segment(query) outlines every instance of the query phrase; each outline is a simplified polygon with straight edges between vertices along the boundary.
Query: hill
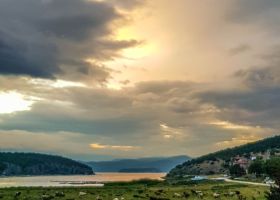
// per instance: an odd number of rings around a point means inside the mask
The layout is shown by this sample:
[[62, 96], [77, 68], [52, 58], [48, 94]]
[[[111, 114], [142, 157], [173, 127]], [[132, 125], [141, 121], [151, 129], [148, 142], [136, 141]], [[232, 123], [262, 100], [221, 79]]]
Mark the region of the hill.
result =
[[168, 173], [167, 177], [178, 177], [186, 175], [190, 175], [194, 174], [198, 175], [202, 174], [207, 175], [207, 174], [228, 173], [229, 166], [236, 164], [240, 165], [246, 169], [249, 165], [251, 161], [257, 157], [264, 159], [268, 159], [272, 155], [279, 154], [280, 150], [280, 136], [274, 136], [276, 137], [269, 138], [259, 141], [232, 148], [230, 148], [213, 153], [208, 154], [188, 161], [182, 164], [177, 166]]
[[76, 175], [80, 174], [81, 175], [85, 175], [94, 174], [91, 168], [86, 165], [73, 160], [58, 156], [46, 155], [42, 154], [30, 153], [6, 153], [2, 152], [4, 153], [0, 153], [0, 175], [10, 176], [23, 175]]
[[[190, 159], [188, 156], [174, 156], [176, 157], [171, 157], [151, 158], [129, 159], [114, 160], [110, 161], [92, 162], [88, 162], [87, 164], [91, 166], [95, 172], [118, 172], [124, 169], [127, 171], [134, 172], [139, 172], [140, 169], [145, 169], [145, 172], [154, 172], [155, 170], [159, 172], [167, 172], [177, 165], [186, 161]], [[147, 171], [147, 169], [151, 169], [151, 171]]]

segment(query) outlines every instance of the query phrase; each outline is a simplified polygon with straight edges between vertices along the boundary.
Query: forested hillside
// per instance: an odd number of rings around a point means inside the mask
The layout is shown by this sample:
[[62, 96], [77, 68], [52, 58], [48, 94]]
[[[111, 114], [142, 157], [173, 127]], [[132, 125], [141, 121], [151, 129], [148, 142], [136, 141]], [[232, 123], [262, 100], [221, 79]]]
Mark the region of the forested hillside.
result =
[[0, 175], [12, 176], [15, 175], [60, 175], [83, 174], [93, 174], [92, 169], [86, 165], [73, 160], [58, 156], [46, 155], [42, 154], [30, 153], [0, 153]]
[[168, 175], [170, 177], [175, 176], [179, 176], [185, 174], [200, 174], [223, 173], [227, 173], [229, 163], [237, 156], [250, 160], [251, 157], [262, 156], [266, 154], [272, 155], [279, 154], [280, 150], [280, 136], [274, 136], [276, 137], [269, 138], [259, 141], [232, 148], [230, 148], [213, 153], [208, 154], [188, 161], [172, 169]]

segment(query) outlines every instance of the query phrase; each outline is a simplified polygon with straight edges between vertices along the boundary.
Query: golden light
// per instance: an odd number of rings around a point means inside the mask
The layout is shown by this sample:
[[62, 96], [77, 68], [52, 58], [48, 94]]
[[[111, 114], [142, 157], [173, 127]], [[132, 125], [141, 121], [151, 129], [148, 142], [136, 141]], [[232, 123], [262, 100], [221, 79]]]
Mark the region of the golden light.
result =
[[[122, 52], [122, 56], [127, 59], [141, 59], [145, 57], [150, 56], [158, 51], [157, 46], [153, 43], [144, 41], [143, 43], [131, 48], [124, 49]], [[116, 39], [119, 40], [132, 40], [136, 38], [140, 38], [135, 30], [132, 30], [134, 29], [130, 27], [126, 27], [119, 30], [118, 31], [116, 35]]]
[[128, 151], [137, 149], [139, 148], [134, 146], [130, 146], [114, 145], [105, 145], [97, 143], [92, 143], [94, 144], [90, 144], [90, 146], [92, 149], [99, 150], [106, 149], [113, 150]]
[[157, 48], [156, 47], [154, 44], [147, 44], [143, 43], [145, 44], [140, 44], [140, 45], [135, 47], [126, 49], [122, 51], [122, 56], [127, 59], [141, 59], [150, 56], [155, 53]]
[[22, 111], [30, 110], [32, 105], [34, 102], [31, 100], [27, 100], [25, 96], [19, 93], [15, 92], [1, 92], [0, 95], [0, 114], [7, 114], [15, 112]]
[[29, 82], [36, 85], [52, 87], [56, 88], [60, 88], [75, 87], [86, 87], [86, 85], [82, 83], [78, 82], [67, 81], [63, 80], [59, 80], [59, 79], [54, 81], [52, 80], [36, 79], [32, 79], [30, 80], [29, 81]]

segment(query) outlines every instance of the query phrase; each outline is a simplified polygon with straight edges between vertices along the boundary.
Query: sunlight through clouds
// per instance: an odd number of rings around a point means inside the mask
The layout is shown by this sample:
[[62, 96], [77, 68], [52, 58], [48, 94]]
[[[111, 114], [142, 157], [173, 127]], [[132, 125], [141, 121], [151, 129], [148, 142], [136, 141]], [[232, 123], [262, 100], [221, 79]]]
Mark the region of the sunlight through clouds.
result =
[[32, 105], [35, 102], [32, 100], [28, 99], [23, 95], [19, 93], [15, 92], [1, 92], [0, 95], [0, 114], [8, 114], [20, 111], [25, 111], [30, 110]]
[[101, 150], [113, 150], [128, 151], [134, 150], [140, 148], [138, 147], [132, 146], [128, 146], [112, 145], [105, 145], [97, 143], [92, 143], [94, 144], [90, 144], [90, 146], [92, 149]]

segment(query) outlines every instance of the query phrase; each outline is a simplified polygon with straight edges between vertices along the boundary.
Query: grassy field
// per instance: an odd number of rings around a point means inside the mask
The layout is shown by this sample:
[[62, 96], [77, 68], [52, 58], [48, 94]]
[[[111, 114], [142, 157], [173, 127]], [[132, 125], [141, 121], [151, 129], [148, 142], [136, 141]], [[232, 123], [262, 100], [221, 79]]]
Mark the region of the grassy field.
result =
[[[69, 188], [12, 188], [0, 189], [0, 199], [11, 200], [49, 200], [53, 199], [62, 200], [104, 200], [122, 200], [145, 199], [152, 200], [185, 199], [194, 200], [203, 199], [210, 200], [214, 199], [237, 200], [241, 199], [244, 200], [264, 200], [265, 191], [270, 188], [258, 186], [251, 186], [218, 182], [208, 182], [197, 184], [194, 183], [185, 185], [181, 184], [171, 185], [163, 182], [153, 181], [136, 181], [128, 183], [113, 183], [107, 184], [103, 187], [99, 188], [81, 187], [77, 188], [73, 187]], [[214, 196], [216, 193], [216, 199]]]

